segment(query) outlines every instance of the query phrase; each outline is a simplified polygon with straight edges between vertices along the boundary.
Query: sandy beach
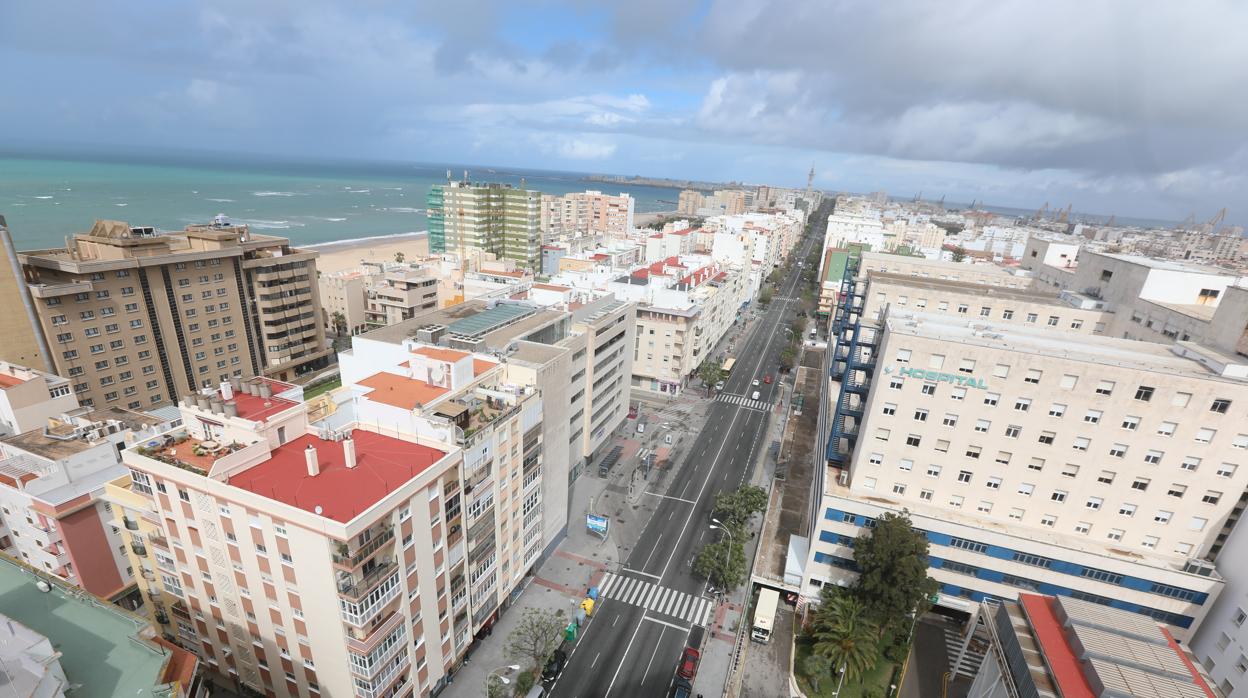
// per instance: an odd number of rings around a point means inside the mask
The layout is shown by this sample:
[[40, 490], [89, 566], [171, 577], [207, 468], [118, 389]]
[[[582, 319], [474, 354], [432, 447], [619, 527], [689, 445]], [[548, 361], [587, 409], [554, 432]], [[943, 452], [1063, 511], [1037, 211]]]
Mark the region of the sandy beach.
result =
[[320, 253], [317, 263], [317, 270], [323, 273], [330, 273], [358, 266], [364, 262], [394, 261], [395, 253], [402, 252], [408, 261], [428, 255], [428, 242], [427, 235], [423, 233], [410, 234], [327, 243], [303, 246], [304, 249], [311, 249]]

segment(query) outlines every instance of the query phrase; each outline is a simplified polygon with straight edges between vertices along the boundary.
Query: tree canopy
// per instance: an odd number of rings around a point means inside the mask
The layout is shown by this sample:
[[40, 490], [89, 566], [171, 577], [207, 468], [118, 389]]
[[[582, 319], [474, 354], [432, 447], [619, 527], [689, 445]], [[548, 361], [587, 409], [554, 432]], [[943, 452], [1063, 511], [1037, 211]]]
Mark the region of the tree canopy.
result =
[[877, 518], [875, 527], [860, 534], [854, 542], [854, 559], [860, 569], [859, 575], [852, 588], [853, 593], [863, 604], [867, 618], [883, 631], [887, 631], [908, 620], [912, 611], [919, 614], [925, 612], [938, 588], [937, 582], [928, 576], [928, 540], [922, 533], [914, 529], [906, 514], [886, 513]]
[[879, 658], [879, 628], [869, 620], [867, 606], [854, 594], [830, 586], [824, 588], [822, 602], [815, 612], [810, 633], [814, 641], [813, 651], [829, 661], [834, 676], [843, 666], [846, 678], [852, 681], [857, 680], [874, 667]]
[[566, 620], [562, 610], [553, 611], [536, 608], [525, 609], [523, 616], [508, 636], [505, 649], [507, 657], [518, 660], [526, 660], [530, 666], [539, 669], [543, 667], [560, 643]]

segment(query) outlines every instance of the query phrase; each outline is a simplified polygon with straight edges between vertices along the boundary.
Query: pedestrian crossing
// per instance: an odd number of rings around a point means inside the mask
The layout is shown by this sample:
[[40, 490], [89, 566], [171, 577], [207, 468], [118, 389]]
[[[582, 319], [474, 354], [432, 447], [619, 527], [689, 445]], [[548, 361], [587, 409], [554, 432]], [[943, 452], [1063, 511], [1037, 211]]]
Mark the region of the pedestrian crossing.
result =
[[728, 403], [760, 411], [769, 411], [771, 406], [769, 403], [759, 400], [755, 400], [744, 397], [746, 396], [724, 393], [720, 393], [716, 398], [717, 401]]
[[664, 587], [636, 578], [607, 572], [599, 587], [600, 598], [610, 599], [641, 607], [656, 614], [668, 616], [705, 627], [709, 622], [713, 609], [713, 604], [711, 600]]

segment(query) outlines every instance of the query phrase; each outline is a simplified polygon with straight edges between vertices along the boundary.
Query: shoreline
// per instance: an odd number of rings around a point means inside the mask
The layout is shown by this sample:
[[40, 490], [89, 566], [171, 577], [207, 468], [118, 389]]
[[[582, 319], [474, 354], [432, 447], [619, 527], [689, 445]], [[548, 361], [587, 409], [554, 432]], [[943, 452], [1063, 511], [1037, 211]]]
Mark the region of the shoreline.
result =
[[427, 238], [428, 230], [392, 234], [354, 238], [307, 244], [298, 244], [292, 245], [302, 249], [310, 249], [318, 251], [331, 251], [336, 248], [356, 247], [381, 241], [390, 242], [402, 242], [406, 240], [412, 241]]
[[299, 248], [318, 253], [317, 268], [320, 273], [332, 273], [358, 267], [365, 263], [377, 263], [393, 261], [396, 253], [402, 253], [407, 261], [414, 262], [429, 255], [427, 231], [413, 232], [342, 240], [299, 246]]

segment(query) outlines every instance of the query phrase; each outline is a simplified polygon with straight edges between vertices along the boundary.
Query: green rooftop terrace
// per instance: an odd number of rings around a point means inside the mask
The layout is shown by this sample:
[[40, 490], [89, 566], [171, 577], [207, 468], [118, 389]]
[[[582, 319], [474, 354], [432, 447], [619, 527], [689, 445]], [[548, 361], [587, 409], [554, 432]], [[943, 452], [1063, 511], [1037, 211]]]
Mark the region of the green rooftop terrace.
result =
[[[137, 698], [170, 696], [172, 687], [161, 683], [166, 663], [172, 656], [171, 652], [148, 639], [152, 634], [146, 621], [74, 587], [69, 587], [36, 573], [6, 557], [0, 556], [0, 613], [47, 637], [55, 649], [61, 653], [60, 663], [73, 690], [66, 693], [77, 698]], [[40, 591], [36, 583], [41, 580], [49, 582], [52, 588], [48, 593]]]

